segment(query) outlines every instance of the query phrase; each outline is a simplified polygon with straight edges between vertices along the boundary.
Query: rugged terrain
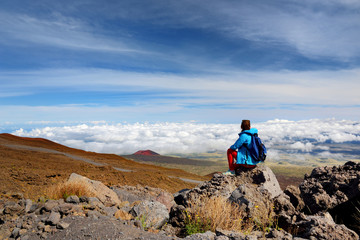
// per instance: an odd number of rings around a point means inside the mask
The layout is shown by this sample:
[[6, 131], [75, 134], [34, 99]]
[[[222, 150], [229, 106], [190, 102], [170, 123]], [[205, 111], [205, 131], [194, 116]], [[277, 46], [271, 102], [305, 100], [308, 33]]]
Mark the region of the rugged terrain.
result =
[[193, 187], [201, 181], [207, 180], [210, 178], [189, 173], [182, 170], [166, 168], [147, 164], [138, 163], [113, 154], [101, 154], [70, 148], [45, 139], [19, 137], [8, 134], [0, 134], [0, 194], [3, 196], [10, 195], [14, 193], [21, 193], [27, 198], [36, 199], [44, 194], [47, 187], [67, 180], [72, 172], [100, 181], [109, 186], [114, 185], [141, 185], [161, 188], [171, 192], [175, 192], [181, 189]]
[[[191, 189], [184, 189], [172, 195], [163, 189], [149, 187], [115, 186], [109, 188], [100, 182], [73, 173], [65, 184], [81, 183], [94, 193], [92, 197], [72, 195], [56, 200], [40, 198], [37, 202], [18, 195], [12, 200], [0, 200], [0, 238], [29, 240], [50, 239], [175, 239], [184, 238], [190, 240], [207, 239], [211, 240], [250, 239], [349, 239], [359, 239], [359, 232], [360, 212], [358, 212], [360, 196], [359, 181], [360, 164], [349, 162], [343, 166], [314, 169], [299, 187], [289, 186], [285, 191], [281, 190], [275, 176], [268, 167], [261, 166], [254, 169], [237, 171], [237, 175], [229, 176], [216, 173], [210, 181], [206, 181]], [[220, 201], [221, 205], [212, 205], [214, 201]], [[343, 204], [347, 205], [347, 212], [344, 212]]]
[[[132, 161], [116, 155], [108, 154], [99, 154], [66, 147], [44, 139], [21, 138], [7, 134], [0, 134], [0, 186], [1, 190], [0, 207], [0, 239], [20, 239], [24, 240], [53, 239], [175, 239], [184, 238], [192, 240], [199, 239], [225, 240], [230, 239], [358, 239], [360, 218], [360, 163], [351, 162], [338, 166], [315, 168], [296, 185], [284, 184], [282, 189], [278, 180], [270, 168], [263, 164], [254, 169], [239, 169], [235, 175], [231, 176], [215, 173], [205, 177], [189, 173], [182, 170], [166, 168]], [[88, 189], [87, 194], [66, 192], [55, 198], [48, 194], [54, 186], [68, 187], [75, 183], [81, 183], [83, 189]]]

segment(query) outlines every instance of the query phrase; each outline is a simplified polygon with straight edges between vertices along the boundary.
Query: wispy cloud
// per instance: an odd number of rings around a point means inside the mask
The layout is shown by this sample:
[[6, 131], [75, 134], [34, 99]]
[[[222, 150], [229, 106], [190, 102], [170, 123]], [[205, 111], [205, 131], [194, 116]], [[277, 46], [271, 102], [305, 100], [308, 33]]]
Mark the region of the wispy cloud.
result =
[[[237, 8], [223, 10], [228, 16], [226, 24], [229, 34], [234, 34], [239, 37], [243, 37], [260, 43], [286, 45], [295, 49], [305, 56], [312, 58], [325, 57], [335, 57], [346, 61], [350, 58], [356, 58], [360, 51], [360, 44], [357, 40], [360, 36], [360, 22], [356, 20], [359, 18], [359, 4], [354, 2], [346, 4], [331, 2], [332, 3], [311, 1], [293, 2], [269, 1], [257, 1], [247, 4], [240, 3]], [[231, 21], [235, 23], [230, 25]]]
[[44, 46], [63, 48], [67, 48], [76, 50], [93, 51], [105, 52], [124, 53], [131, 53], [144, 54], [149, 53], [136, 46], [131, 46], [130, 42], [120, 37], [116, 39], [107, 37], [98, 32], [87, 23], [78, 18], [64, 16], [58, 13], [46, 18], [35, 17], [30, 15], [0, 11], [0, 33], [2, 34], [1, 43], [7, 45], [23, 45], [29, 43], [40, 46]]
[[360, 6], [358, 2], [353, 0], [345, 1], [267, 1], [260, 0], [244, 2], [214, 1], [210, 0], [205, 4], [201, 1], [183, 1], [179, 2], [153, 1], [148, 8], [138, 8], [140, 1], [123, 1], [117, 5], [119, 10], [117, 13], [109, 9], [112, 13], [112, 17], [122, 19], [140, 19], [156, 25], [177, 28], [190, 28], [220, 33], [231, 39], [246, 39], [254, 43], [254, 47], [262, 44], [266, 45], [292, 48], [308, 58], [320, 58], [333, 57], [339, 60], [347, 61], [352, 58], [357, 58], [360, 52], [360, 44], [357, 40], [360, 36], [359, 10]]
[[[242, 102], [269, 104], [279, 107], [281, 103], [294, 104], [348, 106], [357, 105], [360, 101], [360, 97], [357, 89], [360, 89], [360, 73], [360, 69], [333, 71], [309, 71], [305, 72], [291, 71], [276, 71], [251, 72], [247, 71], [223, 72], [216, 75], [180, 75], [165, 73], [135, 73], [120, 71], [100, 69], [62, 69], [54, 70], [50, 69], [42, 71], [20, 72], [6, 72], [0, 75], [0, 79], [3, 83], [2, 90], [15, 93], [30, 92], [38, 93], [58, 88], [65, 88], [69, 91], [78, 92], [94, 91], [99, 92], [112, 92], [122, 94], [126, 92], [139, 92], [150, 91], [161, 94], [171, 93], [172, 97], [179, 103], [216, 104], [238, 104]], [[341, 84], [338, 83], [341, 78]]]
[[[51, 9], [51, 14], [36, 15], [31, 11], [23, 13], [0, 11], [0, 27], [3, 43], [12, 44], [16, 41], [20, 43], [28, 42], [78, 50], [136, 54], [153, 54], [155, 58], [179, 63], [183, 60], [201, 62], [198, 57], [203, 61], [226, 64], [226, 56], [221, 56], [222, 62], [211, 56], [205, 56], [207, 51], [217, 45], [208, 45], [209, 41], [205, 41], [192, 47], [184, 41], [179, 49], [172, 47], [172, 43], [178, 43], [175, 38], [172, 42], [166, 32], [176, 30], [189, 30], [197, 34], [202, 31], [208, 36], [216, 36], [223, 44], [235, 41], [248, 40], [249, 47], [254, 49], [276, 49], [280, 50], [286, 48], [289, 55], [298, 53], [308, 58], [326, 60], [330, 57], [339, 61], [349, 61], [358, 57], [360, 52], [360, 39], [359, 4], [355, 1], [265, 1], [261, 0], [244, 2], [222, 1], [210, 0], [205, 4], [201, 1], [148, 1], [146, 8], [142, 1], [117, 1], [110, 4], [93, 1], [87, 2], [71, 3], [72, 7], [66, 7], [55, 3]], [[158, 35], [144, 35], [143, 30], [150, 31], [145, 29], [154, 29]], [[235, 48], [233, 52], [243, 51], [240, 45], [230, 45]], [[127, 27], [127, 23], [135, 28]], [[203, 53], [202, 58], [198, 53]]]

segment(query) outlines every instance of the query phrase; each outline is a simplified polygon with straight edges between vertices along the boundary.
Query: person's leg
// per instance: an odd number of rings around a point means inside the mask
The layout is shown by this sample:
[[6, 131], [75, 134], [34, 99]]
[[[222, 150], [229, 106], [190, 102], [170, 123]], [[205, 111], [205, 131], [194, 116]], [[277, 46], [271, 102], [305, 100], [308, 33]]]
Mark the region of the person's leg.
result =
[[229, 168], [230, 171], [234, 171], [236, 169], [236, 165], [238, 165], [234, 163], [236, 163], [237, 155], [237, 151], [234, 150], [229, 148], [227, 151], [227, 155]]

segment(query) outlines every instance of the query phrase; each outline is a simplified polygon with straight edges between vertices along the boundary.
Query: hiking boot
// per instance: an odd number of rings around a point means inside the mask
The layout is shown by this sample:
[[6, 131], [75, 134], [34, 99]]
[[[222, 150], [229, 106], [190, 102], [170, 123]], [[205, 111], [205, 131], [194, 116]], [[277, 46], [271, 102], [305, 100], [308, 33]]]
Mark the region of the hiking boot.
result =
[[224, 171], [223, 175], [235, 175], [235, 171], [231, 170], [229, 170], [225, 172]]

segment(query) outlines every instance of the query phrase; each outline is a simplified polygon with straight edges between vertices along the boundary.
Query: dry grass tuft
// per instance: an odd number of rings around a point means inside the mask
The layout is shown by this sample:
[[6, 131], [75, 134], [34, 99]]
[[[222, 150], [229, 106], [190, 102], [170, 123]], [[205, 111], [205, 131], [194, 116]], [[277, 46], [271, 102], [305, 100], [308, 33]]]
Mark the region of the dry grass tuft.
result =
[[214, 231], [218, 228], [225, 230], [242, 232], [246, 234], [254, 230], [268, 231], [269, 228], [277, 228], [276, 220], [272, 217], [273, 215], [272, 207], [269, 209], [261, 209], [264, 207], [256, 206], [252, 210], [252, 216], [251, 216], [236, 204], [229, 202], [226, 198], [220, 197], [215, 197], [213, 198], [203, 198], [192, 202], [185, 212], [186, 216], [185, 224], [187, 235], [209, 231], [207, 230]]
[[245, 219], [247, 214], [245, 212], [241, 211], [238, 205], [228, 202], [225, 198], [219, 197], [215, 197], [213, 198], [206, 198], [200, 199], [191, 203], [191, 207], [186, 210], [186, 230], [189, 235], [195, 233], [209, 231], [207, 230], [215, 231], [216, 228], [220, 228], [225, 230], [242, 231], [245, 229], [249, 229], [251, 231], [253, 224], [249, 224]]
[[52, 199], [61, 199], [61, 198], [65, 199], [71, 195], [75, 195], [79, 197], [84, 196], [90, 197], [94, 197], [96, 196], [94, 192], [92, 191], [87, 183], [83, 181], [74, 181], [70, 182], [67, 182], [58, 184], [47, 189], [46, 193], [45, 193], [47, 198]]
[[114, 217], [120, 219], [125, 220], [131, 220], [135, 218], [130, 214], [120, 209], [120, 210], [117, 211], [114, 216], [116, 216]]

